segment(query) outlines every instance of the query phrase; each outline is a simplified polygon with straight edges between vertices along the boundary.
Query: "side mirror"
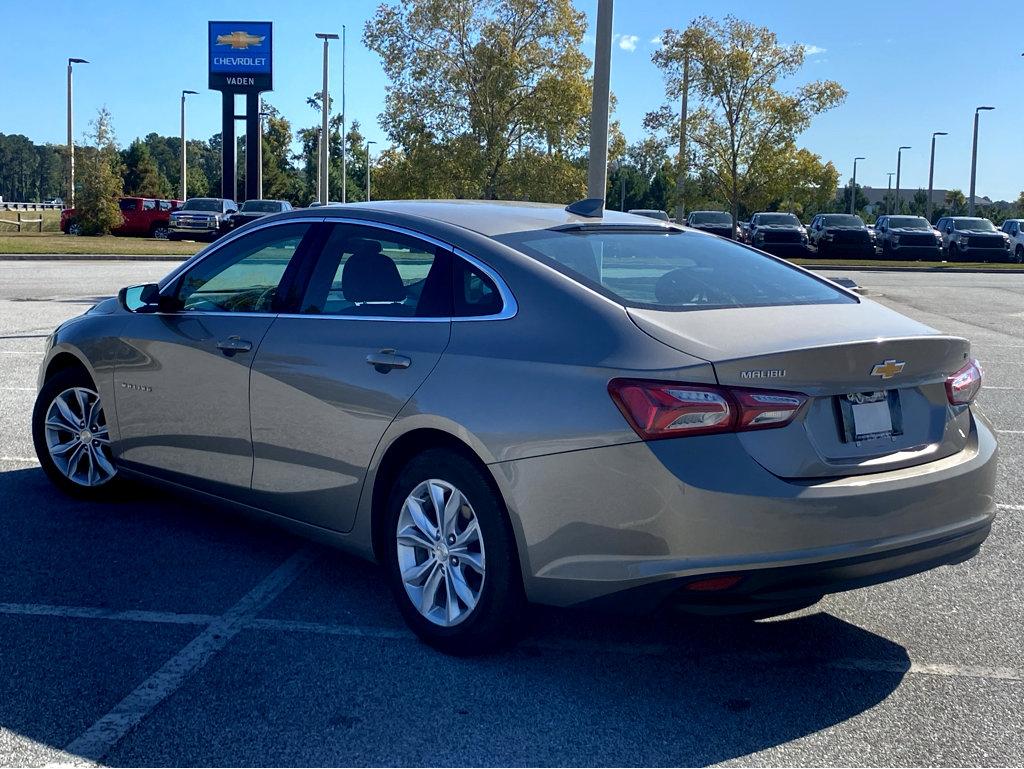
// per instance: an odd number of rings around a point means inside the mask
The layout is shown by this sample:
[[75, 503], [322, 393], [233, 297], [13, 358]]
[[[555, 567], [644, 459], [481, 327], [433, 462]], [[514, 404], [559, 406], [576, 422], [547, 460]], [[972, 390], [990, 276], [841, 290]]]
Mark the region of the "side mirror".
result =
[[144, 284], [123, 288], [118, 293], [118, 300], [122, 307], [131, 312], [153, 312], [160, 309], [161, 299], [158, 284]]

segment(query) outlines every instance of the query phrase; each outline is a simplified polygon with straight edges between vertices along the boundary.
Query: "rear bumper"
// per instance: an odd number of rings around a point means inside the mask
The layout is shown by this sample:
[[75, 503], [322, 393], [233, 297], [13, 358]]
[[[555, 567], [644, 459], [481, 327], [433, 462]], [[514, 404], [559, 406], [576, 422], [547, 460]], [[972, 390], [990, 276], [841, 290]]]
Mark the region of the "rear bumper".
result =
[[[615, 446], [491, 465], [509, 503], [524, 563], [524, 582], [530, 600], [557, 605], [607, 603], [646, 611], [668, 602], [728, 610], [748, 605], [786, 602], [881, 582], [970, 558], [987, 535], [995, 512], [996, 439], [988, 426], [976, 418], [968, 446], [958, 454], [912, 468], [812, 483], [790, 482], [772, 475], [749, 456], [732, 434]], [[716, 592], [686, 590], [695, 581], [723, 575], [740, 576], [736, 583]]]

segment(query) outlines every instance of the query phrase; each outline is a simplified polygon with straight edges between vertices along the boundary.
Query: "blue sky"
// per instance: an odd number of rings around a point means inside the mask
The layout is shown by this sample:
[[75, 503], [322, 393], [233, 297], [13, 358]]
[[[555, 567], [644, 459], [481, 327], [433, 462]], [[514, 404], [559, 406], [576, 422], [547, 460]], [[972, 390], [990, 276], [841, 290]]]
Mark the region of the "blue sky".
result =
[[[696, 15], [734, 15], [772, 27], [783, 41], [805, 44], [812, 52], [798, 80], [835, 78], [850, 91], [845, 104], [818, 119], [800, 142], [835, 163], [846, 180], [855, 154], [867, 157], [858, 166], [858, 182], [885, 187], [887, 171], [895, 171], [897, 146], [912, 145], [903, 160], [904, 188], [926, 187], [930, 133], [945, 129], [937, 154], [935, 187], [968, 189], [973, 110], [984, 103], [997, 109], [982, 116], [977, 193], [1014, 200], [1024, 185], [1024, 1], [1006, 0], [985, 3], [904, 1], [845, 3], [714, 0], [619, 0], [614, 23], [618, 41], [613, 56], [612, 87], [618, 98], [617, 116], [629, 140], [641, 137], [643, 113], [662, 103], [662, 80], [649, 58], [664, 27], [682, 27]], [[385, 138], [378, 124], [386, 82], [376, 56], [361, 45], [361, 29], [378, 3], [373, 0], [205, 2], [115, 4], [88, 0], [48, 0], [43, 4], [5, 2], [0, 35], [0, 133], [24, 133], [36, 141], [65, 141], [65, 61], [71, 55], [92, 61], [76, 70], [76, 136], [103, 103], [111, 110], [120, 142], [154, 131], [177, 135], [179, 96], [182, 87], [202, 92], [190, 100], [189, 135], [206, 138], [220, 129], [220, 94], [206, 90], [206, 21], [212, 19], [272, 20], [275, 25], [275, 90], [266, 97], [298, 126], [317, 122], [304, 100], [320, 85], [321, 48], [312, 33], [348, 29], [347, 111], [378, 142]], [[332, 93], [341, 82], [340, 47], [332, 57]], [[597, 0], [575, 0], [593, 24]], [[587, 36], [586, 52], [592, 56], [592, 37]]]

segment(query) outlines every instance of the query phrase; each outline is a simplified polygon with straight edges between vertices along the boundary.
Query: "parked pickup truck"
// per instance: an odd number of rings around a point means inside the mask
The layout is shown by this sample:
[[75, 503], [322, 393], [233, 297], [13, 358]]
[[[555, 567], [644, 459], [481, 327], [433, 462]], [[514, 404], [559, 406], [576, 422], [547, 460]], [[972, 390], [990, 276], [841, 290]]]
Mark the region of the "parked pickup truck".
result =
[[238, 212], [238, 206], [233, 200], [222, 198], [212, 198], [198, 197], [188, 199], [182, 207], [171, 216], [169, 236], [170, 240], [215, 240], [230, 229], [229, 216]]
[[[111, 232], [116, 235], [151, 237], [167, 239], [171, 212], [180, 207], [182, 201], [136, 197], [123, 197], [119, 201], [123, 224]], [[76, 209], [64, 209], [61, 213], [60, 227], [64, 233], [74, 235], [80, 234], [81, 230], [78, 220]]]

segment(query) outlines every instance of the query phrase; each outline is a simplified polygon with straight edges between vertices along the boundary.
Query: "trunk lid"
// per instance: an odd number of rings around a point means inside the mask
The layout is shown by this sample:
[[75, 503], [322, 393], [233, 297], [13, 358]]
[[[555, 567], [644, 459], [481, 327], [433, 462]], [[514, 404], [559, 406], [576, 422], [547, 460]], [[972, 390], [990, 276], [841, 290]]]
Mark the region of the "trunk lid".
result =
[[[945, 392], [945, 379], [964, 365], [969, 356], [969, 343], [963, 338], [947, 336], [867, 299], [858, 304], [763, 307], [681, 312], [629, 309], [630, 318], [647, 334], [678, 350], [711, 361], [721, 385], [800, 392], [811, 398], [796, 420], [784, 428], [738, 433], [739, 439], [755, 460], [777, 476], [793, 479], [833, 477], [875, 472], [929, 462], [962, 450], [971, 426], [967, 407], [950, 407]], [[864, 409], [858, 404], [884, 401], [889, 405], [875, 408], [888, 423], [869, 431]]]

